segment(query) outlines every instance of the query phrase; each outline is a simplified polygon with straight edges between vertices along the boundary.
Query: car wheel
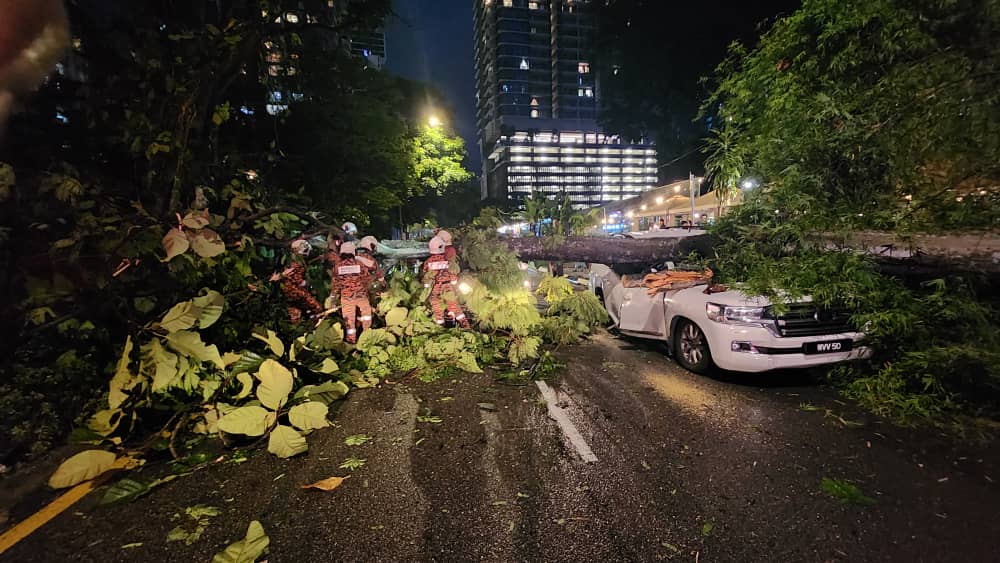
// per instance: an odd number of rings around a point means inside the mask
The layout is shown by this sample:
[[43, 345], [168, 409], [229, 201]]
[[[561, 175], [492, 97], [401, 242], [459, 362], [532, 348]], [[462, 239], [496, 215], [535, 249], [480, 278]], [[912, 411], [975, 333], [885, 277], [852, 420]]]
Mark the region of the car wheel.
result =
[[707, 339], [702, 330], [694, 323], [685, 319], [680, 319], [676, 324], [673, 337], [673, 347], [674, 357], [678, 364], [686, 369], [696, 373], [703, 374], [709, 371], [713, 364]]

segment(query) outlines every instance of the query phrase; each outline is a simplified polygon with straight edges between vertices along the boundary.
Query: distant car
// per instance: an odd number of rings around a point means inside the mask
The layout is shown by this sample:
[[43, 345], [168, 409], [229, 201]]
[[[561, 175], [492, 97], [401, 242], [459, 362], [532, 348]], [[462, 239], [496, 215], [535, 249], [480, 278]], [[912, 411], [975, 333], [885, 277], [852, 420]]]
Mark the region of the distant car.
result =
[[646, 268], [612, 268], [602, 265], [592, 265], [588, 286], [603, 302], [616, 328], [624, 335], [666, 342], [676, 361], [685, 368], [696, 373], [707, 373], [713, 366], [737, 372], [762, 372], [776, 369], [812, 367], [868, 357], [872, 350], [863, 344], [864, 333], [851, 328], [847, 312], [821, 308], [807, 301], [789, 305], [786, 311], [779, 314], [767, 299], [748, 296], [737, 289], [705, 294], [706, 285], [663, 291], [650, 296], [646, 287], [624, 287], [621, 276], [630, 273], [639, 277], [649, 273], [673, 269], [673, 264], [668, 263]]

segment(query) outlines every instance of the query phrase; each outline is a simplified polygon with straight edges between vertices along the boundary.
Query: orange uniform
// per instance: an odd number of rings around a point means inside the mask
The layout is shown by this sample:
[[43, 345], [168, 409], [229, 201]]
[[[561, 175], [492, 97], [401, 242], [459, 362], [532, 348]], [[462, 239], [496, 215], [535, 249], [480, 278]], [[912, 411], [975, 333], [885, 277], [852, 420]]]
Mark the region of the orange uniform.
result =
[[311, 293], [306, 289], [307, 284], [304, 278], [306, 270], [306, 266], [303, 262], [296, 260], [282, 273], [282, 290], [288, 302], [288, 311], [292, 322], [296, 324], [302, 319], [303, 309], [312, 314], [318, 314], [322, 311], [322, 307]]
[[423, 266], [425, 287], [431, 287], [430, 301], [435, 322], [440, 325], [445, 324], [444, 309], [442, 305], [450, 312], [461, 326], [468, 328], [469, 324], [465, 314], [458, 302], [454, 292], [454, 288], [458, 281], [458, 274], [452, 271], [453, 262], [447, 258], [447, 251], [445, 254], [431, 255], [425, 262]]
[[[363, 329], [370, 329], [372, 322], [372, 310], [369, 298], [368, 291], [371, 281], [371, 276], [368, 264], [359, 258], [352, 257], [344, 259], [339, 258], [335, 264], [331, 281], [331, 291], [340, 291], [341, 299], [341, 312], [345, 321], [346, 340], [350, 343], [357, 342], [356, 320], [360, 320]], [[359, 309], [361, 316], [356, 316]]]

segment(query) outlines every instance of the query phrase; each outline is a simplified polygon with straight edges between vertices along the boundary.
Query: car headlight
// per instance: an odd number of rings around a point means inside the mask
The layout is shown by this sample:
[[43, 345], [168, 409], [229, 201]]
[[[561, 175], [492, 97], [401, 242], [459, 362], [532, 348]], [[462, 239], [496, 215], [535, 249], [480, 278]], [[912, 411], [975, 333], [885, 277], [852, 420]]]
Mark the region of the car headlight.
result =
[[710, 320], [725, 324], [736, 324], [761, 325], [764, 321], [765, 307], [729, 306], [712, 303], [706, 303], [706, 314]]

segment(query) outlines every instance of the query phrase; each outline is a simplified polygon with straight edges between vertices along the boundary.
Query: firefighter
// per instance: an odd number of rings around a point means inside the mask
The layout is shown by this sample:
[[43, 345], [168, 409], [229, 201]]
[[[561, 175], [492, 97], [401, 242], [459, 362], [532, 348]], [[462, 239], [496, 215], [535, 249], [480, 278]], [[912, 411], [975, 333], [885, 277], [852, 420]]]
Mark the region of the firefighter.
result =
[[276, 273], [271, 277], [272, 281], [282, 281], [281, 288], [288, 303], [288, 311], [292, 324], [299, 324], [305, 312], [312, 316], [319, 315], [323, 310], [320, 304], [308, 290], [308, 286], [305, 280], [306, 266], [306, 259], [311, 252], [312, 248], [308, 241], [299, 239], [291, 243], [292, 257], [291, 263], [282, 273]]
[[358, 254], [357, 259], [363, 263], [368, 267], [374, 285], [376, 283], [381, 286], [385, 284], [385, 275], [374, 256], [377, 250], [378, 244], [378, 240], [373, 236], [368, 235], [362, 238], [357, 246], [357, 250]]
[[451, 233], [441, 228], [436, 235], [439, 238], [445, 243], [445, 256], [450, 260], [457, 260], [457, 252], [453, 244], [453, 239]]
[[[339, 291], [341, 298], [341, 312], [345, 322], [346, 342], [353, 344], [357, 342], [357, 321], [361, 321], [362, 329], [366, 330], [370, 328], [372, 323], [372, 310], [369, 299], [368, 292], [371, 276], [368, 268], [356, 255], [356, 249], [353, 242], [344, 242], [340, 248], [340, 256], [331, 280], [331, 292]], [[361, 316], [356, 316], [359, 309]]]
[[439, 325], [444, 325], [445, 321], [444, 309], [442, 303], [453, 316], [457, 323], [464, 328], [469, 328], [469, 323], [464, 312], [458, 302], [455, 293], [455, 287], [458, 282], [458, 264], [447, 258], [445, 241], [438, 237], [433, 237], [429, 243], [430, 256], [423, 265], [424, 274], [423, 279], [425, 288], [431, 288], [429, 300], [431, 305], [435, 322]]
[[352, 222], [346, 222], [340, 227], [344, 232], [346, 236], [346, 241], [351, 242], [355, 241], [357, 236], [358, 230], [356, 225]]

